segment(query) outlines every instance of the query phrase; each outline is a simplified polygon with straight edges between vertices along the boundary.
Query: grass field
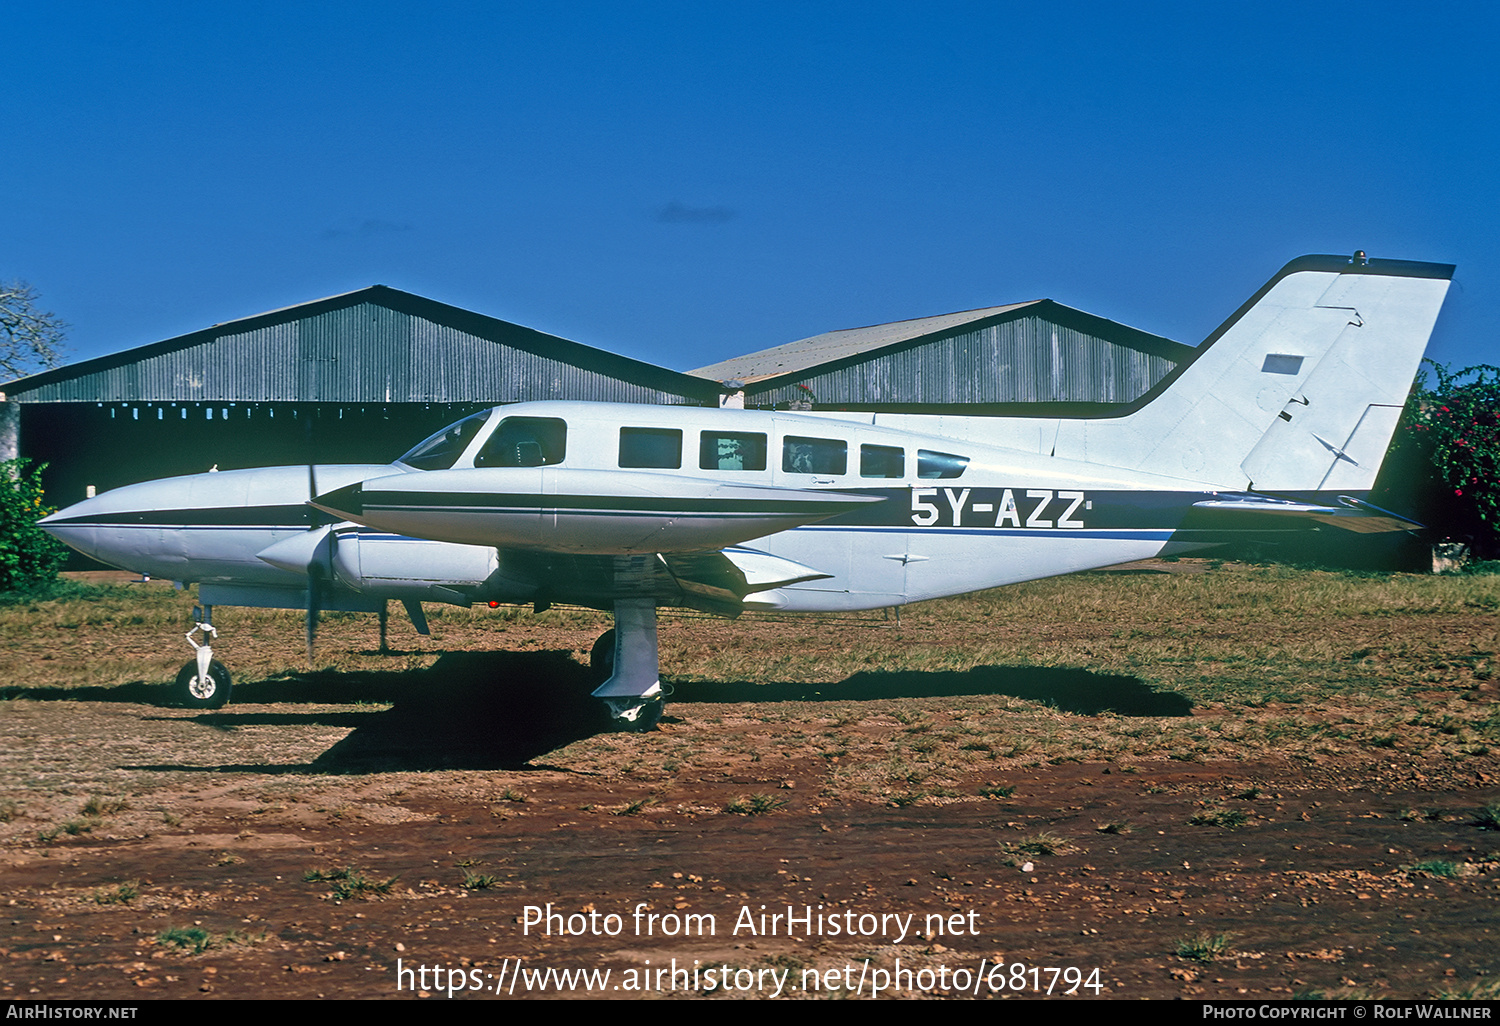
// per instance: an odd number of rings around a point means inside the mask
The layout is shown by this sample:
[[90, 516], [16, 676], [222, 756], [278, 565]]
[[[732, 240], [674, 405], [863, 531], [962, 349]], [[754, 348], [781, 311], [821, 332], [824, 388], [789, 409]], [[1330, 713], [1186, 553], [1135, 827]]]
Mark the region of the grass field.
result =
[[[760, 702], [768, 724], [804, 718], [808, 700], [840, 725], [894, 712], [904, 726], [894, 737], [871, 737], [881, 756], [872, 768], [857, 733], [839, 744], [861, 769], [835, 774], [835, 782], [886, 793], [906, 775], [940, 788], [977, 768], [1107, 759], [1315, 758], [1370, 753], [1462, 762], [1500, 749], [1500, 715], [1492, 706], [1500, 604], [1500, 575], [1358, 574], [1184, 560], [1147, 569], [1075, 575], [904, 608], [900, 615], [722, 620], [664, 613], [661, 634], [662, 675], [684, 700]], [[326, 615], [313, 674], [306, 663], [300, 613], [241, 609], [220, 609], [218, 653], [232, 668], [242, 699], [253, 700], [254, 684], [319, 680], [424, 672], [446, 651], [572, 651], [580, 661], [609, 618], [592, 611], [432, 607], [429, 640], [392, 617], [392, 656], [378, 653], [372, 614]], [[0, 695], [14, 698], [79, 689], [146, 688], [171, 679], [190, 652], [180, 639], [192, 599], [161, 585], [60, 586], [53, 597], [10, 600], [0, 611]], [[690, 758], [697, 741], [683, 736], [679, 758]], [[832, 757], [809, 735], [808, 753]]]
[[[588, 696], [587, 652], [610, 618], [592, 611], [429, 607], [430, 639], [392, 615], [389, 653], [379, 652], [374, 615], [327, 615], [309, 667], [300, 613], [221, 608], [216, 653], [235, 675], [234, 703], [215, 712], [168, 708], [166, 687], [190, 653], [183, 639], [193, 599], [164, 585], [61, 585], [49, 594], [0, 601], [0, 873], [13, 909], [0, 928], [8, 968], [0, 996], [131, 998], [142, 996], [393, 997], [398, 957], [444, 964], [638, 967], [670, 960], [813, 967], [1030, 963], [1100, 969], [1106, 997], [1493, 996], [1494, 881], [1500, 873], [1499, 575], [1373, 575], [1182, 559], [1049, 580], [874, 615], [726, 620], [664, 612], [660, 629], [663, 682], [674, 690], [659, 731], [613, 734]], [[568, 910], [711, 910], [731, 921], [741, 905], [795, 902], [872, 913], [973, 914], [983, 929], [962, 941], [909, 938], [900, 944], [812, 938], [738, 945], [723, 937], [634, 945], [613, 938], [523, 938], [515, 926], [522, 903], [542, 900]]]

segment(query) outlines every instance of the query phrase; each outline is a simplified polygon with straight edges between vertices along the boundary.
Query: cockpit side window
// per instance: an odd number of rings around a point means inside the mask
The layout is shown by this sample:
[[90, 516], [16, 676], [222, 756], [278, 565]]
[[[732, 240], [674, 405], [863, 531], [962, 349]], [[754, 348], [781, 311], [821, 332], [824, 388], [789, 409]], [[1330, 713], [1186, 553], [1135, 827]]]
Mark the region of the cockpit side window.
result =
[[765, 471], [767, 464], [767, 439], [765, 434], [759, 433], [704, 431], [701, 435], [699, 468], [707, 470], [736, 471]]
[[618, 465], [622, 468], [642, 468], [677, 469], [681, 468], [682, 442], [682, 431], [677, 429], [663, 429], [622, 427], [620, 431]]
[[477, 454], [474, 462], [476, 467], [534, 467], [561, 463], [565, 457], [567, 427], [563, 420], [555, 418], [511, 417], [503, 420]]
[[841, 440], [808, 437], [788, 436], [784, 439], [782, 468], [784, 472], [830, 475], [843, 475], [847, 469], [847, 443]]
[[960, 477], [970, 462], [970, 457], [935, 451], [918, 450], [918, 477], [922, 479], [951, 479]]
[[860, 446], [860, 476], [866, 478], [901, 478], [905, 476], [904, 463], [904, 450], [899, 447], [865, 444]]
[[399, 458], [398, 462], [419, 470], [439, 470], [450, 469], [485, 424], [493, 411], [486, 410], [444, 428], [423, 441]]

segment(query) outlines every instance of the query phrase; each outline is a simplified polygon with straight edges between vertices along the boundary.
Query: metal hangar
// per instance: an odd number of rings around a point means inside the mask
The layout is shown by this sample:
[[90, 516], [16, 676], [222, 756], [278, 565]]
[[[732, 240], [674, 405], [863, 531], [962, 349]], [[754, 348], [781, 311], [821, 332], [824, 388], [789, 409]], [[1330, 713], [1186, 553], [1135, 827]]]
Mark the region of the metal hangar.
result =
[[796, 408], [896, 412], [937, 412], [959, 405], [963, 414], [1035, 414], [1035, 403], [1067, 404], [1067, 411], [1051, 405], [1050, 412], [1081, 413], [1138, 399], [1177, 365], [1191, 358], [1195, 349], [1046, 299], [830, 332], [694, 370], [690, 374], [723, 384], [727, 404], [752, 408]]
[[163, 476], [275, 464], [377, 462], [393, 459], [433, 430], [496, 403], [546, 398], [714, 406], [720, 393], [717, 384], [385, 286], [375, 286], [221, 324], [178, 337], [37, 374], [2, 386], [10, 415], [19, 417], [19, 455], [50, 465], [43, 478], [52, 502], [67, 503], [83, 497], [88, 486], [104, 489]]

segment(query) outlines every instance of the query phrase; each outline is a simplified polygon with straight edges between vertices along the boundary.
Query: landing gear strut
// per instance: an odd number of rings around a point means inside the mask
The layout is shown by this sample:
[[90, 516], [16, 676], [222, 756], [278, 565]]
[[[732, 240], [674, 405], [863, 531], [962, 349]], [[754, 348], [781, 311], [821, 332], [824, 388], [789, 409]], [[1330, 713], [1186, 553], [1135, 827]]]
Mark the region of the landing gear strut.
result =
[[[213, 607], [205, 606], [194, 610], [195, 626], [186, 634], [186, 639], [195, 651], [195, 658], [183, 666], [173, 686], [173, 697], [177, 705], [200, 709], [218, 709], [230, 700], [232, 685], [228, 669], [213, 657], [211, 642], [218, 634], [211, 621]], [[203, 631], [204, 641], [200, 644], [193, 636], [199, 631]]]
[[621, 729], [643, 733], [654, 728], [662, 715], [665, 696], [659, 678], [655, 600], [651, 599], [628, 598], [615, 600], [615, 628], [603, 635], [596, 643], [591, 654], [591, 666], [597, 675], [607, 675], [607, 679], [592, 694], [603, 701], [611, 716]]

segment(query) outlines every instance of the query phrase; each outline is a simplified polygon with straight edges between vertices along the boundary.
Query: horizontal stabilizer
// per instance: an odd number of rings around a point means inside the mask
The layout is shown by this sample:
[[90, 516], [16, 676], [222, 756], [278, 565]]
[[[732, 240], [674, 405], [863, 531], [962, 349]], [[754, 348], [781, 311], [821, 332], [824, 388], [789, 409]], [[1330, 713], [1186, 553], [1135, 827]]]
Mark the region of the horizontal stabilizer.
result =
[[1361, 533], [1375, 533], [1422, 530], [1423, 525], [1350, 496], [1337, 496], [1338, 505], [1315, 504], [1279, 499], [1268, 496], [1245, 493], [1195, 503], [1193, 508], [1198, 509], [1302, 519]]

